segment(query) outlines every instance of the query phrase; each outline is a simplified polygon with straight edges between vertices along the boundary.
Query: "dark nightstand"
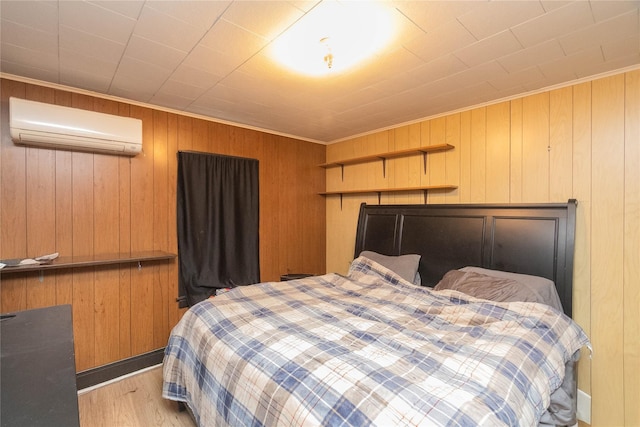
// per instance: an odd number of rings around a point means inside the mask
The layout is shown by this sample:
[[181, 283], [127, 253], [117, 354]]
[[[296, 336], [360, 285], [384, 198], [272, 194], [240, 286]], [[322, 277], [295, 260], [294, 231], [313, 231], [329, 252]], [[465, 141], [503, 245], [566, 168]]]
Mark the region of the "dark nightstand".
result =
[[307, 277], [313, 276], [313, 274], [301, 273], [291, 273], [283, 275], [280, 278], [281, 281], [286, 281], [299, 279]]

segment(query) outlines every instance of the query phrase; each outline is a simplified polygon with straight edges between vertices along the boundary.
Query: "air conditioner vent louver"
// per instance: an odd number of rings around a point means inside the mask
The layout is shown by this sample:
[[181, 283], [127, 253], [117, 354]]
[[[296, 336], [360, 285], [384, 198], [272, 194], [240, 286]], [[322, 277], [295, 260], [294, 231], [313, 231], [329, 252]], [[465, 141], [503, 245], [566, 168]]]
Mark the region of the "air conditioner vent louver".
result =
[[134, 156], [142, 151], [142, 120], [31, 101], [10, 97], [10, 134], [16, 144], [63, 149]]

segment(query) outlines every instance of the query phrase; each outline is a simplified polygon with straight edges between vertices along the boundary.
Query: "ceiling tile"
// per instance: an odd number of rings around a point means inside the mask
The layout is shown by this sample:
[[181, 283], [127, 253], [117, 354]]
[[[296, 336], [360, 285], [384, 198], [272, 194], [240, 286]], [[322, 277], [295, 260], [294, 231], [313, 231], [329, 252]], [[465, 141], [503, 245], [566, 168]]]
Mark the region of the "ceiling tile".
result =
[[119, 90], [130, 91], [138, 89], [141, 93], [140, 99], [148, 100], [153, 96], [170, 76], [170, 71], [164, 69], [129, 57], [124, 57], [119, 66], [113, 79], [111, 90]]
[[244, 60], [258, 52], [267, 44], [267, 40], [236, 25], [223, 19], [217, 22], [207, 33], [201, 40], [201, 45], [220, 53], [230, 56], [235, 56]]
[[112, 11], [129, 18], [134, 19], [138, 18], [143, 7], [145, 3], [145, 0], [122, 0], [118, 1], [108, 0], [89, 0], [88, 2], [93, 4], [104, 9]]
[[224, 13], [223, 19], [268, 40], [272, 40], [304, 15], [302, 11], [292, 4], [285, 2], [245, 1], [233, 2], [229, 8]]
[[3, 58], [0, 62], [0, 70], [4, 73], [12, 74], [17, 76], [21, 76], [33, 79], [41, 80], [41, 81], [58, 83], [59, 81], [58, 77], [59, 73], [57, 67], [48, 69], [30, 66], [23, 61], [12, 62]]
[[149, 101], [155, 105], [159, 105], [168, 108], [183, 110], [187, 108], [192, 102], [193, 98], [182, 97], [178, 94], [167, 93], [162, 90], [155, 94]]
[[583, 1], [577, 1], [555, 9], [536, 18], [514, 27], [511, 30], [524, 47], [530, 47], [555, 38], [568, 34], [577, 29], [591, 25], [594, 21], [592, 16], [589, 2]]
[[541, 71], [537, 66], [536, 66], [516, 72], [504, 75], [504, 74], [488, 79], [487, 82], [500, 91], [514, 88], [518, 88], [522, 91], [526, 85], [530, 85], [534, 83], [542, 81], [545, 77]]
[[193, 68], [202, 70], [218, 77], [218, 79], [222, 79], [238, 67], [245, 58], [240, 57], [225, 55], [214, 51], [204, 46], [199, 45], [187, 56], [181, 65], [185, 65]]
[[508, 29], [509, 28], [527, 21], [532, 22], [538, 17], [546, 12], [540, 3], [531, 1], [509, 2], [493, 2], [483, 3], [458, 17], [458, 19], [470, 33], [474, 35], [477, 40], [481, 40]]
[[429, 32], [444, 24], [448, 24], [463, 14], [472, 13], [478, 8], [482, 7], [484, 1], [449, 1], [445, 0], [419, 1], [410, 1], [398, 0], [393, 2], [397, 9], [423, 30], [425, 32]]
[[455, 51], [477, 41], [457, 20], [446, 26], [441, 26], [421, 36], [416, 38], [404, 45], [409, 50], [427, 62]]
[[[28, 68], [56, 71], [59, 66], [57, 51], [55, 53], [36, 51], [14, 45], [6, 44], [1, 44], [2, 60], [17, 64], [21, 64]], [[57, 77], [55, 81], [57, 83]]]
[[209, 30], [214, 23], [219, 19], [232, 2], [220, 0], [211, 1], [193, 0], [182, 0], [178, 1], [164, 0], [158, 1], [150, 1], [145, 3], [145, 7], [152, 9], [182, 22], [197, 29], [199, 33]]
[[578, 65], [593, 62], [600, 64], [604, 62], [604, 57], [599, 46], [594, 46], [589, 49], [581, 51], [575, 54], [557, 58], [554, 60], [538, 64], [538, 66], [547, 79], [556, 80], [561, 80], [571, 78], [579, 78], [580, 76], [574, 71]]
[[484, 39], [480, 41], [467, 46], [454, 52], [454, 56], [460, 59], [462, 62], [471, 67], [477, 65], [514, 53], [522, 49], [522, 47], [511, 32], [507, 30]]
[[638, 9], [578, 30], [564, 37], [560, 38], [560, 42], [564, 50], [568, 55], [583, 50], [588, 49], [595, 45], [599, 45], [616, 41], [614, 40], [626, 39], [632, 37], [640, 37], [640, 27]]
[[172, 79], [168, 79], [162, 86], [159, 90], [157, 94], [181, 96], [185, 98], [196, 99], [203, 95], [206, 91], [206, 89], [181, 82]]
[[441, 57], [408, 71], [407, 75], [414, 77], [424, 83], [431, 83], [444, 78], [470, 68], [455, 56], [451, 54]]
[[631, 56], [636, 55], [640, 52], [640, 38], [636, 37], [632, 37], [627, 39], [617, 40], [610, 43], [606, 43], [602, 45], [602, 51], [604, 55], [605, 61], [610, 61]]
[[16, 23], [21, 25], [27, 27], [51, 34], [57, 34], [58, 26], [58, 6], [56, 2], [46, 1], [23, 1], [25, 0], [11, 1], [4, 0], [0, 2], [0, 15], [4, 26], [5, 21]]
[[[68, 75], [69, 70], [78, 70], [79, 73], [90, 75], [94, 75], [97, 77], [106, 78], [109, 82], [118, 65], [118, 62], [109, 62], [97, 57], [83, 55], [71, 50], [61, 49], [59, 55], [61, 74], [61, 79], [64, 74]], [[66, 70], [66, 73], [62, 73], [62, 70]], [[67, 82], [71, 80], [66, 77]]]
[[71, 51], [92, 58], [98, 58], [102, 61], [117, 64], [123, 55], [126, 45], [87, 33], [65, 26], [61, 26], [59, 35], [60, 49]]
[[133, 58], [170, 70], [174, 70], [187, 56], [185, 52], [167, 46], [138, 36], [134, 34], [128, 44], [125, 52], [125, 56]]
[[65, 65], [61, 65], [60, 70], [60, 84], [68, 85], [72, 84], [76, 87], [83, 89], [100, 93], [108, 90], [111, 83], [111, 75], [100, 75], [86, 72], [84, 69], [75, 67], [68, 67]]
[[171, 74], [171, 81], [187, 84], [196, 87], [206, 89], [210, 88], [220, 80], [221, 77], [202, 69], [192, 67], [183, 63]]
[[594, 1], [590, 1], [592, 12], [596, 22], [603, 21], [630, 11], [637, 10], [640, 6], [640, 0], [630, 0], [618, 1], [614, 0], [600, 1]]
[[172, 16], [162, 13], [151, 6], [157, 3], [145, 3], [135, 27], [135, 35], [184, 52], [190, 52], [206, 32], [207, 29], [191, 25]]
[[560, 45], [555, 39], [517, 52], [498, 59], [498, 61], [507, 71], [511, 73], [526, 69], [541, 63], [547, 62], [564, 57], [564, 52]]
[[126, 44], [130, 37], [136, 22], [135, 20], [115, 12], [103, 8], [91, 3], [76, 1], [58, 1], [59, 9], [59, 23], [86, 33], [90, 33], [95, 36], [114, 41], [121, 44]]
[[9, 45], [19, 46], [37, 52], [48, 52], [52, 54], [56, 54], [58, 47], [58, 40], [57, 33], [54, 34], [42, 31], [35, 28], [25, 28], [21, 25], [11, 21], [2, 20], [0, 30], [0, 39], [3, 45]]

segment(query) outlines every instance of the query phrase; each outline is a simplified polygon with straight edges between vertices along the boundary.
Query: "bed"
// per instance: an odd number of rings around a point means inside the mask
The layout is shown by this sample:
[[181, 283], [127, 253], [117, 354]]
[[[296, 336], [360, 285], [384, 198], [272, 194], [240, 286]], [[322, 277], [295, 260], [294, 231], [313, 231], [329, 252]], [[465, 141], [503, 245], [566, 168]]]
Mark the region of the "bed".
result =
[[353, 261], [346, 275], [332, 273], [283, 282], [269, 282], [236, 288], [191, 307], [173, 330], [165, 351], [163, 397], [185, 404], [199, 426], [339, 425], [343, 426], [450, 425], [573, 425], [575, 421], [575, 364], [583, 347], [590, 345], [585, 333], [570, 319], [576, 201], [560, 204], [504, 205], [361, 205]]

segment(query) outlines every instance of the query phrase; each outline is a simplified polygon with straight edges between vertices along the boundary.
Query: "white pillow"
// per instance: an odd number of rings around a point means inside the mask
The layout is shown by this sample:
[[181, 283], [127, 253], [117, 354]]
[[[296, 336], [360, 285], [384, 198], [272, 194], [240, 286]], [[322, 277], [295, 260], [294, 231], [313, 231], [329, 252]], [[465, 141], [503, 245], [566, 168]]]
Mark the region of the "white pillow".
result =
[[421, 280], [418, 271], [419, 263], [421, 256], [416, 254], [409, 254], [397, 256], [390, 256], [371, 251], [362, 251], [360, 255], [378, 263], [388, 269], [391, 270], [407, 281], [417, 285], [421, 285]]

